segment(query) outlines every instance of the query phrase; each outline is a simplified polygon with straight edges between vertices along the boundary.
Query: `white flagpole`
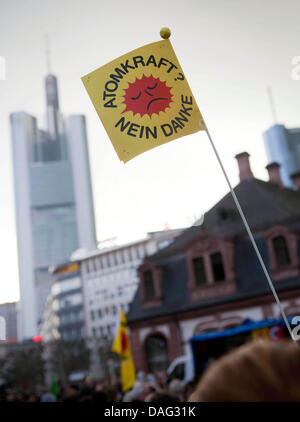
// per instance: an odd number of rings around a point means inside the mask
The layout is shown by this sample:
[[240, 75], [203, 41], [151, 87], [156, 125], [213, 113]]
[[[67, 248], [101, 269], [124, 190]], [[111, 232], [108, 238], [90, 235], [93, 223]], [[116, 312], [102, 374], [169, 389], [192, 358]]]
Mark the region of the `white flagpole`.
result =
[[201, 129], [204, 127], [207, 135], [221, 168], [228, 185], [230, 189], [231, 194], [241, 217], [252, 244], [262, 268], [278, 306], [284, 321], [291, 337], [294, 342], [298, 345], [296, 340], [293, 335], [292, 331], [285, 313], [277, 294], [270, 276], [267, 270], [256, 243], [250, 228], [244, 214], [237, 197], [233, 189], [220, 157], [212, 139], [208, 129], [204, 122], [201, 119], [200, 124]]

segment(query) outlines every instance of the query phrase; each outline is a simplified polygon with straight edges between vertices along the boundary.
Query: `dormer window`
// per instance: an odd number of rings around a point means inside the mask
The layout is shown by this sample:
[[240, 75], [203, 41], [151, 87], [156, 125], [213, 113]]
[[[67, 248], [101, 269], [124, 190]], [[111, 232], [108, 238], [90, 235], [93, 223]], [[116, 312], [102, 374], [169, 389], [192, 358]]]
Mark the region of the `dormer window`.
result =
[[225, 273], [223, 264], [222, 255], [220, 252], [216, 252], [218, 253], [211, 254], [210, 258], [211, 262], [212, 269], [213, 273], [214, 281], [217, 282], [221, 282], [225, 280]]
[[274, 280], [278, 280], [295, 277], [299, 275], [299, 269], [297, 253], [297, 235], [295, 231], [284, 226], [277, 225], [268, 230], [265, 234], [266, 241], [267, 241], [269, 256], [269, 263], [272, 277]]
[[144, 261], [144, 263], [138, 268], [138, 272], [140, 281], [140, 296], [143, 308], [147, 308], [154, 307], [160, 305], [162, 302], [162, 268], [156, 265], [149, 261]]
[[276, 236], [278, 237], [274, 237], [272, 241], [275, 255], [276, 263], [277, 261], [278, 268], [283, 268], [289, 266], [291, 262], [289, 252], [287, 245], [286, 240], [284, 236]]
[[193, 258], [193, 266], [196, 284], [197, 286], [201, 286], [206, 284], [206, 275], [205, 270], [204, 261], [203, 257]]
[[209, 298], [233, 293], [236, 289], [236, 285], [234, 271], [234, 247], [233, 240], [207, 233], [203, 229], [200, 235], [186, 246], [186, 258], [188, 270], [188, 280], [187, 282], [191, 300], [196, 301]]
[[155, 289], [154, 285], [153, 274], [151, 270], [148, 270], [144, 272], [144, 281], [145, 295], [145, 299], [148, 300], [152, 300], [155, 296]]

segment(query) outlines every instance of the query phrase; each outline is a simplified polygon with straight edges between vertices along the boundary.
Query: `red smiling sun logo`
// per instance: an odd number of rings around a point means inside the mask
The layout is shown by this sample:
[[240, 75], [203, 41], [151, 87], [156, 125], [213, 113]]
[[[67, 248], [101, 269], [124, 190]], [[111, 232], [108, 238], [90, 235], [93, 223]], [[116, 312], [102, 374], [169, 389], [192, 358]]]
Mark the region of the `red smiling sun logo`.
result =
[[136, 78], [136, 79], [133, 83], [129, 83], [129, 85], [125, 92], [124, 98], [124, 102], [126, 106], [125, 110], [122, 112], [132, 111], [134, 115], [139, 113], [141, 117], [147, 114], [151, 119], [152, 114], [160, 114], [158, 113], [167, 109], [172, 101], [171, 88], [166, 85], [166, 82], [162, 82], [159, 78], [155, 78], [152, 76], [148, 77], [144, 75], [141, 79]]

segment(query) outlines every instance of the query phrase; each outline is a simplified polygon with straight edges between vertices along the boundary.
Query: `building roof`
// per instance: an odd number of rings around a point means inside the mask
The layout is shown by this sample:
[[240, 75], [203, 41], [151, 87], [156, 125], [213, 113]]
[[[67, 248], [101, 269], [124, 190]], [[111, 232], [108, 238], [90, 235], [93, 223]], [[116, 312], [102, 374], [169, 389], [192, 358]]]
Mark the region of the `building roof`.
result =
[[185, 229], [177, 228], [178, 229], [173, 229], [151, 232], [147, 233], [146, 237], [121, 244], [107, 247], [100, 249], [96, 249], [92, 251], [78, 250], [78, 254], [74, 255], [77, 262], [83, 261], [87, 259], [118, 251], [133, 246], [148, 242], [150, 240], [156, 240], [160, 238], [164, 239], [165, 238], [171, 238], [175, 237]]
[[[163, 301], [162, 305], [154, 308], [143, 309], [140, 302], [138, 290], [135, 296], [128, 315], [128, 321], [136, 321], [177, 312], [182, 312], [194, 309], [207, 307], [219, 304], [258, 296], [270, 293], [270, 289], [254, 251], [230, 193], [228, 193], [204, 215], [204, 222], [202, 226], [192, 226], [176, 238], [174, 242], [147, 259], [155, 264], [159, 264], [164, 267], [162, 283]], [[227, 237], [235, 237], [235, 269], [237, 281], [237, 290], [234, 294], [191, 303], [186, 285], [188, 275], [186, 266], [184, 249], [187, 244], [199, 235], [203, 227], [206, 232]], [[300, 227], [300, 192], [271, 183], [252, 178], [239, 183], [234, 190], [239, 200], [250, 227], [254, 233], [258, 247], [267, 266], [269, 261], [267, 246], [263, 236], [263, 232], [276, 224], [288, 225], [295, 228]], [[300, 277], [275, 282], [277, 291], [300, 287]]]
[[[289, 188], [283, 188], [274, 183], [267, 182], [253, 178], [239, 183], [234, 189], [250, 227], [253, 232], [257, 232], [273, 225], [295, 221], [300, 221], [300, 192]], [[200, 233], [203, 228], [208, 232], [213, 234], [231, 237], [243, 236], [247, 234], [230, 192], [228, 193], [214, 206], [204, 215], [204, 222], [202, 226], [193, 226], [187, 229], [169, 246], [159, 251], [148, 259], [154, 262], [181, 252], [184, 246]]]

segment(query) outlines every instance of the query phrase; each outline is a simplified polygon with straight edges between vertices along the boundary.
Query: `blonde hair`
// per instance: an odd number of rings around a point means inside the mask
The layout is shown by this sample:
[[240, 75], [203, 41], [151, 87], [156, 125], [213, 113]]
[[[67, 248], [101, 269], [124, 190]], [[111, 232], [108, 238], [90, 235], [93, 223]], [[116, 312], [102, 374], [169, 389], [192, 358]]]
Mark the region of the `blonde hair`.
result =
[[293, 342], [266, 343], [251, 342], [222, 357], [213, 363], [205, 372], [192, 395], [190, 396], [189, 401], [202, 402], [251, 402], [300, 401], [300, 349]]

